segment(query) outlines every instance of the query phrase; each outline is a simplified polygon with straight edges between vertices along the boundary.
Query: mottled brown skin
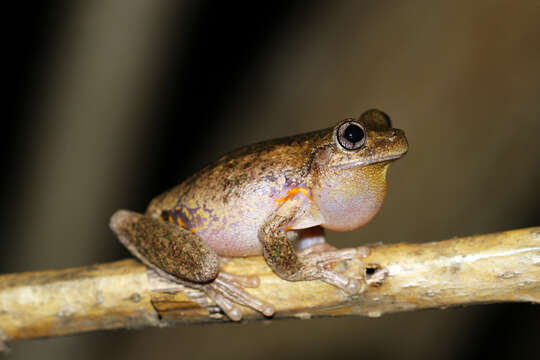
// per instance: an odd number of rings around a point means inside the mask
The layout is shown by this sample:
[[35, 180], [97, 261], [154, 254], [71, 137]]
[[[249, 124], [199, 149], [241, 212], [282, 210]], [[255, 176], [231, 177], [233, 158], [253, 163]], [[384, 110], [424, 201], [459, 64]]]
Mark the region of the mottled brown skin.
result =
[[261, 183], [275, 183], [280, 176], [285, 175], [290, 182], [298, 184], [303, 182], [309, 171], [309, 166], [312, 160], [312, 152], [317, 145], [328, 141], [331, 134], [327, 129], [279, 139], [271, 140], [246, 146], [225, 155], [213, 163], [202, 169], [174, 188], [153, 199], [148, 208], [147, 213], [156, 215], [165, 209], [173, 209], [177, 204], [194, 199], [203, 199], [208, 202], [216, 202], [227, 204], [234, 198], [243, 198], [245, 193]]
[[[215, 279], [219, 271], [219, 256], [212, 250], [194, 233], [169, 222], [164, 222], [160, 220], [134, 213], [123, 220], [124, 224], [121, 231], [123, 236], [120, 238], [129, 238], [130, 242], [123, 242], [127, 248], [138, 253], [138, 257], [143, 258], [147, 264], [156, 266], [165, 272], [178, 278], [197, 283], [209, 282]], [[204, 266], [199, 265], [204, 261]]]
[[[202, 169], [174, 188], [152, 200], [145, 215], [122, 210], [113, 215], [111, 226], [121, 241], [134, 255], [163, 275], [182, 283], [202, 289], [234, 320], [239, 320], [239, 312], [234, 303], [249, 306], [268, 315], [274, 312], [272, 306], [251, 298], [237, 286], [241, 281], [232, 281], [219, 271], [219, 256], [243, 256], [263, 254], [267, 262], [280, 277], [292, 281], [319, 279], [339, 287], [351, 295], [363, 290], [364, 279], [349, 279], [323, 265], [329, 262], [365, 255], [365, 248], [326, 251], [323, 258], [316, 250], [324, 241], [322, 227], [339, 231], [348, 231], [362, 226], [377, 214], [386, 194], [386, 173], [390, 162], [403, 156], [407, 150], [407, 142], [403, 131], [391, 128], [389, 117], [377, 110], [369, 110], [357, 119], [345, 119], [332, 128], [246, 146], [228, 154]], [[310, 249], [298, 253], [291, 239], [296, 239], [300, 248], [304, 242]]]

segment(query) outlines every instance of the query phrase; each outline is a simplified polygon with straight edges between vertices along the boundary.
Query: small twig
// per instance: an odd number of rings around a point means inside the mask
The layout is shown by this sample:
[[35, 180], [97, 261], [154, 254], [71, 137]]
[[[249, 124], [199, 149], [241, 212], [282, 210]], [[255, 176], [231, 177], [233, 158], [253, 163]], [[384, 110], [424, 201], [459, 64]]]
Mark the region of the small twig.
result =
[[[421, 244], [399, 244], [374, 247], [371, 254], [363, 260], [366, 266], [356, 259], [336, 264], [336, 268], [351, 276], [361, 277], [366, 273], [372, 285], [362, 294], [351, 297], [334, 287], [318, 281], [290, 282], [278, 278], [269, 268], [261, 257], [233, 259], [225, 264], [225, 269], [231, 273], [260, 276], [261, 287], [246, 290], [254, 295], [275, 305], [277, 317], [310, 318], [316, 316], [338, 316], [365, 315], [375, 317], [385, 313], [480, 303], [507, 302], [523, 302], [540, 303], [540, 227]], [[153, 326], [171, 326], [177, 324], [226, 321], [222, 313], [200, 292], [167, 282], [155, 277], [147, 268], [134, 260], [125, 260], [107, 264], [63, 270], [0, 275], [0, 341], [28, 339], [105, 329]], [[246, 308], [242, 311], [245, 320], [262, 320], [263, 316]]]

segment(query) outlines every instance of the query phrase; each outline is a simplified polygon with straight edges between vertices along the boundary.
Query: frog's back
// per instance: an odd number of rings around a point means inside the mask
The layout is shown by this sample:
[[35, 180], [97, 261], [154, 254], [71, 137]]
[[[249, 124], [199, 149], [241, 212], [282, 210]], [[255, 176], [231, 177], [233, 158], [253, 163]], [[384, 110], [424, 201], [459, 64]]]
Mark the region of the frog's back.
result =
[[315, 142], [327, 134], [324, 130], [297, 136], [274, 140], [243, 147], [224, 156], [199, 171], [171, 190], [155, 198], [149, 205], [147, 213], [155, 217], [159, 216], [165, 220], [174, 222], [199, 234], [207, 244], [221, 255], [228, 256], [244, 256], [261, 254], [262, 250], [257, 234], [266, 219], [278, 206], [276, 200], [286, 196], [287, 191], [306, 182], [309, 172], [310, 157]]

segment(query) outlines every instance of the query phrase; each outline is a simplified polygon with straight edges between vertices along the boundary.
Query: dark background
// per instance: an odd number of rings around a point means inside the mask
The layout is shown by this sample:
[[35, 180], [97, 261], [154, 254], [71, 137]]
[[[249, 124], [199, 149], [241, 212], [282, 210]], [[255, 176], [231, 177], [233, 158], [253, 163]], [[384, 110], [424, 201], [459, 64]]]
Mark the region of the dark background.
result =
[[[396, 127], [404, 129], [410, 142], [410, 153], [391, 167], [389, 174], [389, 195], [381, 214], [368, 226], [352, 233], [329, 233], [329, 241], [341, 247], [368, 242], [419, 242], [540, 225], [540, 64], [540, 3], [536, 1], [494, 1], [433, 3], [429, 1], [367, 1], [255, 2], [251, 5], [204, 1], [133, 1], [48, 2], [5, 10], [4, 86], [9, 96], [3, 123], [0, 269], [2, 273], [61, 268], [113, 261], [129, 256], [108, 230], [108, 218], [118, 207], [143, 211], [149, 200], [225, 152], [248, 143], [326, 127], [375, 106], [389, 113]], [[229, 325], [196, 326], [135, 331], [114, 331], [13, 343], [10, 358], [70, 359], [123, 358], [200, 359], [215, 355], [224, 358], [328, 358], [340, 355], [371, 359], [540, 358], [539, 307], [525, 304], [503, 304], [397, 314], [376, 319], [348, 318]]]

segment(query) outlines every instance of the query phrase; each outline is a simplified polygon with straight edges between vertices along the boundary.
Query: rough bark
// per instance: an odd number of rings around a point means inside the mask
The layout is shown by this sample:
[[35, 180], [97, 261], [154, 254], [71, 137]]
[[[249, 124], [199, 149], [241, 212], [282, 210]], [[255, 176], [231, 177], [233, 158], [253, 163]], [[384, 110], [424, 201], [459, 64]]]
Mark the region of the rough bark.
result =
[[[336, 264], [336, 268], [352, 276], [380, 276], [379, 283], [374, 281], [363, 294], [351, 296], [327, 284], [318, 281], [290, 282], [278, 278], [269, 268], [261, 257], [241, 258], [233, 259], [224, 265], [225, 270], [231, 273], [260, 276], [261, 286], [246, 291], [275, 305], [277, 311], [274, 318], [294, 317], [304, 319], [318, 316], [345, 316], [364, 315], [374, 317], [387, 313], [429, 308], [445, 308], [450, 306], [502, 302], [521, 302], [540, 303], [540, 227], [419, 244], [405, 243], [373, 247], [371, 254], [361, 262], [359, 258]], [[111, 263], [70, 269], [0, 275], [0, 350], [4, 341], [53, 336], [105, 329], [146, 327], [208, 322], [223, 322], [227, 320], [215, 305], [211, 304], [204, 294], [163, 280], [135, 260], [125, 260]], [[243, 314], [245, 320], [263, 320], [263, 316], [245, 307]], [[371, 275], [376, 268], [384, 270]]]

